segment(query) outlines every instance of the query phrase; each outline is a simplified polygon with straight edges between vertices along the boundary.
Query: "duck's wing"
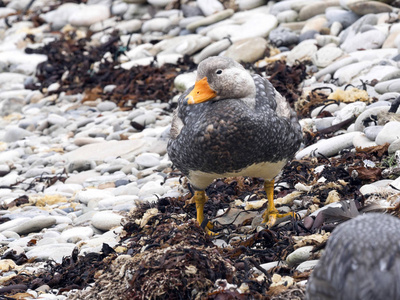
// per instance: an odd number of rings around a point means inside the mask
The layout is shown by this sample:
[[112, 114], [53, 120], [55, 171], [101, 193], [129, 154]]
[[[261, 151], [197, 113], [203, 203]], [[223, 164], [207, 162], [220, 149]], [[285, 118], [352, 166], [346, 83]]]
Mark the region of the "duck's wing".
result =
[[297, 116], [295, 112], [290, 106], [285, 97], [280, 94], [266, 78], [264, 78], [257, 74], [256, 73], [253, 77], [256, 87], [256, 108], [261, 108], [267, 106], [273, 109], [279, 117], [283, 117], [288, 119], [292, 122], [298, 123]]
[[173, 114], [170, 133], [170, 139], [175, 140], [180, 133], [183, 127], [187, 124], [190, 119], [194, 120], [196, 115], [198, 116], [204, 108], [204, 105], [207, 105], [207, 103], [201, 103], [194, 105], [187, 105], [185, 99], [189, 93], [193, 90], [194, 86], [185, 91], [178, 99], [178, 106]]

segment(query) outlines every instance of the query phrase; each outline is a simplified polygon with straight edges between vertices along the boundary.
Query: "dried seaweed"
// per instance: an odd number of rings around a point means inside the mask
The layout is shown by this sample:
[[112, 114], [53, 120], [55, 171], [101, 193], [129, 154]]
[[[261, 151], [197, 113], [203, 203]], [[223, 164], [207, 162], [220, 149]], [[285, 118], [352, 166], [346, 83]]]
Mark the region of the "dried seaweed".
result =
[[[110, 40], [100, 45], [92, 45], [90, 37], [78, 39], [71, 33], [62, 34], [60, 38], [37, 49], [26, 48], [25, 52], [44, 54], [48, 55], [48, 60], [38, 65], [36, 76], [39, 82], [26, 87], [30, 89], [39, 89], [44, 93], [52, 83], [59, 83], [60, 87], [51, 93], [65, 92], [69, 94], [85, 93], [84, 101], [100, 99], [113, 101], [122, 109], [132, 109], [138, 101], [158, 99], [166, 103], [174, 96], [173, 87], [173, 80], [180, 72], [187, 72], [195, 69], [195, 65], [188, 56], [179, 61], [177, 65], [166, 64], [160, 67], [156, 66], [156, 60], [148, 66], [136, 66], [127, 71], [119, 66], [118, 57], [124, 53], [126, 47], [120, 43], [118, 32], [112, 32]], [[107, 85], [117, 85], [112, 92], [104, 92], [103, 88]], [[108, 58], [104, 59], [105, 54], [110, 54]]]

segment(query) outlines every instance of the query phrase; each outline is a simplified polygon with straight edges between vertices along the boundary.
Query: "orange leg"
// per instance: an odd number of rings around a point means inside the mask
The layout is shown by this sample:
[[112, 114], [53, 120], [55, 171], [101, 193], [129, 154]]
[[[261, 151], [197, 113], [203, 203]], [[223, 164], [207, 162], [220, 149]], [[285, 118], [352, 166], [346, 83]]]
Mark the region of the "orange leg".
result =
[[270, 180], [272, 181], [265, 181], [264, 186], [268, 201], [268, 206], [267, 210], [263, 213], [263, 223], [265, 223], [268, 228], [270, 228], [275, 225], [277, 219], [282, 218], [287, 216], [291, 216], [295, 217], [295, 213], [294, 212], [284, 213], [283, 214], [279, 213], [274, 204], [274, 180]]
[[[194, 195], [189, 201], [196, 204], [197, 218], [198, 223], [201, 225], [204, 219], [204, 206], [207, 201], [208, 200], [206, 196], [205, 191], [195, 191]], [[216, 235], [215, 233], [210, 230], [211, 228], [212, 230], [213, 226], [209, 221], [205, 229], [208, 234], [211, 235]]]

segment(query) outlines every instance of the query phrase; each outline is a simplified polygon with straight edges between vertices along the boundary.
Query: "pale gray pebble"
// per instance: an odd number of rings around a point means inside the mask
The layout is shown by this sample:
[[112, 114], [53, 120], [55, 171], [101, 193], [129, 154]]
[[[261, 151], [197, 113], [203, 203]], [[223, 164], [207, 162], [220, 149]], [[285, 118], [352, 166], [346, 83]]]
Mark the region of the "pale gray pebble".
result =
[[118, 214], [111, 211], [101, 211], [93, 215], [92, 220], [92, 225], [96, 228], [103, 231], [107, 231], [117, 226], [120, 226], [123, 218], [123, 216]]
[[5, 164], [0, 164], [0, 177], [7, 175], [11, 170], [9, 165]]
[[76, 246], [74, 243], [53, 243], [55, 244], [50, 244], [39, 246], [34, 247], [33, 249], [25, 253], [28, 258], [34, 258], [37, 260], [55, 260], [58, 264], [62, 262], [63, 257], [71, 255], [73, 250]]
[[69, 173], [71, 173], [75, 171], [80, 172], [81, 172], [94, 169], [96, 166], [96, 164], [94, 160], [74, 160], [74, 161], [68, 164], [68, 168], [67, 169]]
[[57, 114], [49, 114], [48, 119], [47, 117], [47, 122], [51, 125], [65, 125], [65, 124], [67, 121], [68, 120], [64, 117]]
[[336, 117], [326, 117], [324, 118], [316, 118], [314, 121], [315, 126], [318, 131], [325, 129], [333, 125], [332, 124], [332, 123], [335, 118]]
[[94, 232], [92, 228], [90, 227], [85, 227], [79, 226], [77, 227], [73, 227], [69, 229], [64, 230], [61, 234], [62, 238], [69, 243], [76, 243], [81, 240], [85, 240], [93, 236]]
[[397, 139], [391, 143], [388, 149], [389, 154], [391, 154], [395, 153], [400, 150], [400, 138]]
[[305, 246], [297, 249], [288, 255], [286, 259], [286, 263], [291, 267], [295, 266], [307, 260], [312, 254], [313, 246]]
[[282, 27], [278, 27], [278, 28], [272, 30], [269, 35], [269, 40], [274, 44], [279, 47], [282, 46], [288, 46], [299, 43], [299, 38], [297, 34], [290, 30], [290, 29]]
[[115, 103], [111, 101], [101, 101], [96, 107], [99, 111], [103, 112], [107, 111], [111, 111], [115, 109], [117, 107], [116, 103]]
[[296, 154], [296, 159], [300, 159], [307, 155], [322, 156], [320, 155], [328, 156], [332, 156], [338, 153], [342, 150], [349, 147], [353, 147], [353, 141], [352, 143], [353, 138], [357, 135], [361, 135], [361, 132], [351, 132], [336, 136], [328, 139], [322, 140], [318, 142], [303, 149]]
[[378, 126], [371, 126], [367, 127], [364, 129], [364, 133], [369, 140], [374, 141], [379, 133], [383, 128], [383, 126], [376, 125]]
[[160, 158], [158, 154], [148, 153], [143, 153], [136, 157], [135, 161], [140, 167], [144, 168], [148, 168], [157, 166], [160, 162]]
[[390, 144], [396, 140], [400, 138], [400, 122], [395, 121], [391, 121], [384, 125], [384, 126], [381, 131], [377, 134], [376, 140], [375, 140], [378, 145], [382, 145], [386, 143]]
[[378, 102], [373, 102], [376, 103], [377, 103], [385, 101], [385, 102], [389, 101], [393, 101], [400, 96], [400, 93], [394, 92], [389, 92], [391, 93], [386, 93], [382, 95], [378, 98]]
[[314, 269], [317, 264], [319, 260], [310, 260], [302, 263], [298, 266], [296, 268], [297, 271], [302, 272], [308, 271]]
[[44, 228], [48, 228], [55, 224], [56, 223], [56, 219], [54, 217], [38, 216], [14, 227], [9, 228], [9, 230], [13, 231], [19, 234], [27, 234], [33, 232], [38, 232], [42, 230]]
[[52, 176], [52, 169], [47, 167], [34, 167], [26, 171], [26, 173], [22, 175], [26, 178], [36, 177], [45, 176]]
[[7, 143], [18, 141], [30, 136], [32, 136], [32, 132], [29, 131], [18, 127], [16, 126], [8, 126], [4, 135], [3, 140], [5, 142], [9, 142]]
[[330, 25], [334, 22], [338, 22], [344, 27], [342, 28], [346, 28], [351, 25], [361, 17], [353, 12], [341, 9], [333, 8], [328, 8], [325, 13], [326, 17], [327, 18]]
[[156, 121], [156, 117], [155, 113], [149, 112], [145, 112], [145, 113], [138, 116], [133, 119], [132, 118], [132, 122], [138, 123], [139, 124], [143, 126], [146, 126], [152, 124]]
[[[103, 92], [106, 93], [112, 93], [117, 86], [115, 85], [107, 85], [103, 88]], [[99, 109], [98, 106], [97, 108]]]

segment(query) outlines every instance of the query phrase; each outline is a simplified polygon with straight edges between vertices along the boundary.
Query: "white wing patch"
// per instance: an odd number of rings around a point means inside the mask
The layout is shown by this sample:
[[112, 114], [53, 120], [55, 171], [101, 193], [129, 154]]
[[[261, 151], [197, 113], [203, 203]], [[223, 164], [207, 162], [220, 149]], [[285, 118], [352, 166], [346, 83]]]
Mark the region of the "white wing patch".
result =
[[277, 115], [281, 117], [285, 117], [289, 119], [291, 118], [291, 109], [288, 102], [286, 100], [279, 92], [275, 90], [275, 98], [277, 106], [276, 111]]
[[170, 134], [170, 138], [172, 139], [176, 139], [180, 133], [184, 125], [183, 121], [179, 118], [177, 110], [175, 110], [173, 115], [171, 127]]

